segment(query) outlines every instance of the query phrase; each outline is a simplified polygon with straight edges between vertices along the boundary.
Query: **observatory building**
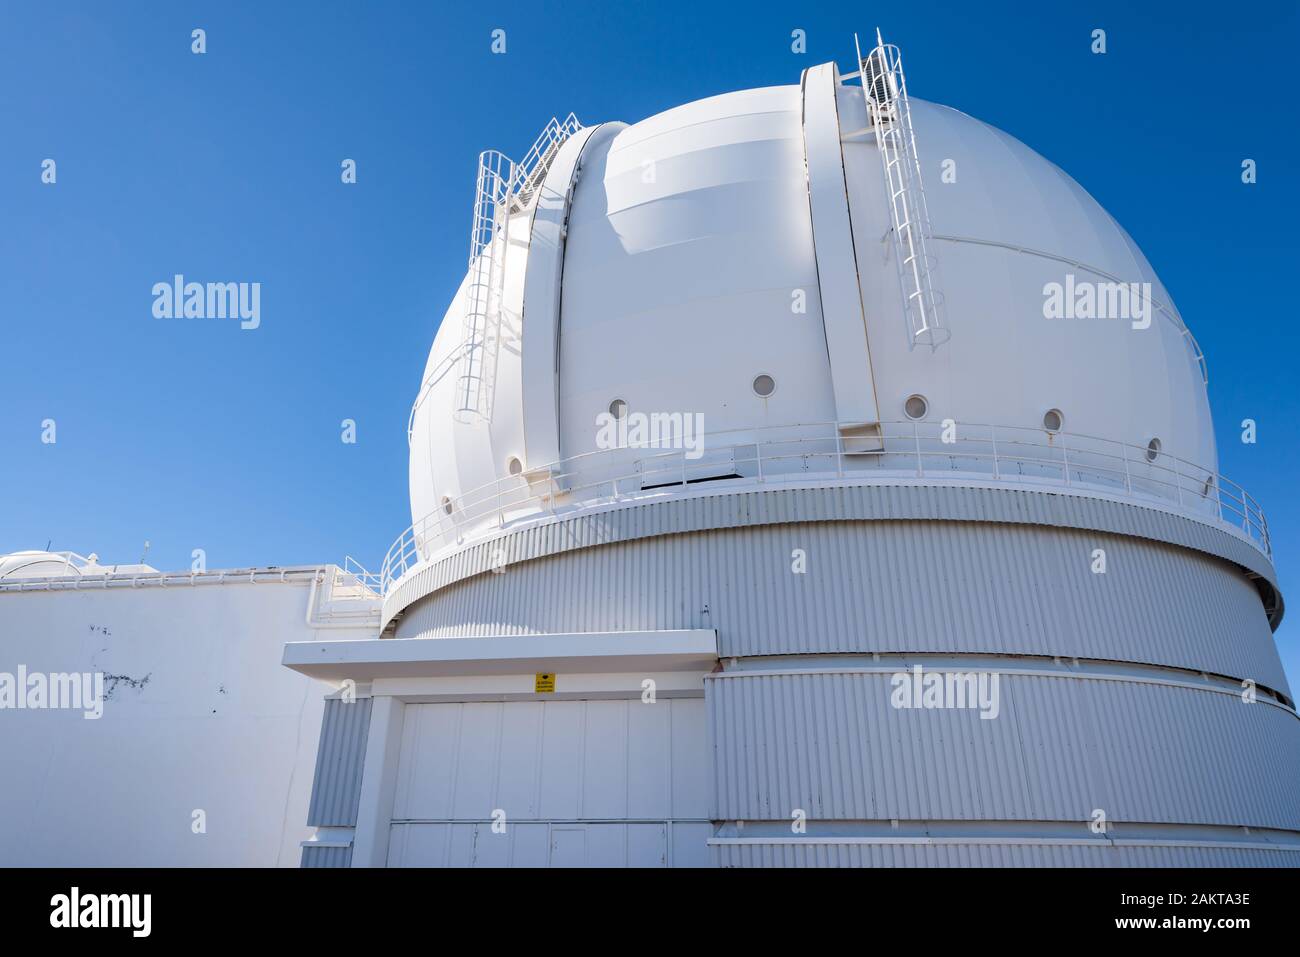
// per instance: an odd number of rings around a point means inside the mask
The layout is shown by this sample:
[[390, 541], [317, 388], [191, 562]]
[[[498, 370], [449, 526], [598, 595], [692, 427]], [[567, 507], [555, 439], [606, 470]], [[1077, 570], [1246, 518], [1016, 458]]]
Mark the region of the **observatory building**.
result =
[[695, 101], [634, 124], [552, 122], [523, 161], [482, 154], [468, 271], [435, 337], [409, 423], [412, 521], [383, 566], [382, 640], [290, 644], [286, 665], [349, 686], [356, 701], [327, 701], [306, 865], [1275, 865], [1300, 863], [1300, 726], [1271, 632], [1283, 614], [1264, 517], [1248, 494], [1218, 474], [1203, 355], [1151, 266], [1124, 229], [1063, 171], [1008, 135], [951, 108], [908, 98], [897, 49], [881, 43], [846, 77], [831, 62], [805, 71], [798, 85], [747, 90]]
[[[29, 636], [28, 656], [78, 666], [94, 626], [115, 609], [145, 632], [162, 605], [205, 626], [187, 639], [212, 659], [186, 667], [171, 641], [125, 649], [120, 674], [175, 678], [121, 692], [130, 707], [76, 746], [113, 780], [112, 735], [132, 731], [130, 789], [47, 812], [34, 789], [0, 798], [0, 846], [42, 863], [80, 862], [107, 824], [137, 820], [140, 863], [196, 858], [185, 827], [216, 761], [229, 780], [218, 822], [245, 816], [258, 830], [207, 863], [301, 861], [302, 866], [1283, 866], [1300, 864], [1300, 722], [1272, 635], [1284, 612], [1265, 518], [1251, 496], [1219, 474], [1203, 354], [1153, 269], [1127, 233], [1067, 174], [1007, 134], [948, 107], [909, 98], [897, 48], [879, 42], [845, 75], [832, 62], [805, 70], [797, 85], [745, 90], [692, 102], [633, 124], [552, 120], [522, 160], [489, 150], [480, 157], [467, 271], [437, 331], [409, 419], [411, 526], [396, 539], [373, 586], [337, 568], [240, 571], [212, 583], [21, 555], [0, 568], [0, 626]], [[83, 814], [82, 857], [31, 836], [59, 812]], [[143, 826], [147, 782], [167, 772], [168, 843]], [[205, 749], [183, 748], [160, 729], [162, 720], [207, 736]], [[213, 679], [229, 673], [244, 693], [226, 705]], [[28, 757], [24, 780], [42, 780], [37, 751], [1, 744]], [[245, 644], [214, 653], [229, 632]], [[133, 863], [124, 844], [110, 863]]]

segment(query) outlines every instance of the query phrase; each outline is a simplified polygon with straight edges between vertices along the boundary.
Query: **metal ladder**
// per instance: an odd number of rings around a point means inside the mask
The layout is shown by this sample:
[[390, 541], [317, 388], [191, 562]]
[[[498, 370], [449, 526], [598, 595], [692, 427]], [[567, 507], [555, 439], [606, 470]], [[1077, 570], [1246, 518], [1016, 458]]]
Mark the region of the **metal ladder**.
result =
[[928, 249], [932, 235], [900, 53], [896, 46], [885, 44], [877, 29], [877, 45], [863, 58], [856, 33], [855, 45], [868, 114], [869, 129], [874, 132], [884, 174], [889, 204], [894, 255], [909, 335], [909, 348], [921, 343], [934, 349], [951, 337], [941, 318], [942, 296], [935, 290], [932, 275], [936, 264]]
[[499, 348], [509, 217], [530, 207], [560, 146], [582, 126], [572, 112], [562, 121], [552, 117], [521, 162], [516, 163], [499, 150], [488, 150], [480, 154], [471, 229], [463, 339], [459, 354], [460, 371], [455, 394], [454, 418], [461, 423], [491, 422]]

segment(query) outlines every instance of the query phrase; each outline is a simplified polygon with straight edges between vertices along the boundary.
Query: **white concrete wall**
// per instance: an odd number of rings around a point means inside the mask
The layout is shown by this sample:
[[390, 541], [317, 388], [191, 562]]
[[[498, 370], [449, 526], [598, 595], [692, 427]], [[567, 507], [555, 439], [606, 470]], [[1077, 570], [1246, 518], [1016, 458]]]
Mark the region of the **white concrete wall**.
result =
[[[103, 717], [87, 721], [80, 711], [0, 709], [0, 866], [298, 866], [298, 843], [311, 833], [305, 823], [326, 686], [280, 666], [283, 644], [294, 639], [367, 637], [366, 628], [315, 631], [306, 624], [310, 581], [0, 593], [0, 672], [101, 672], [131, 681], [107, 681]], [[206, 833], [192, 833], [192, 813], [206, 811]]]

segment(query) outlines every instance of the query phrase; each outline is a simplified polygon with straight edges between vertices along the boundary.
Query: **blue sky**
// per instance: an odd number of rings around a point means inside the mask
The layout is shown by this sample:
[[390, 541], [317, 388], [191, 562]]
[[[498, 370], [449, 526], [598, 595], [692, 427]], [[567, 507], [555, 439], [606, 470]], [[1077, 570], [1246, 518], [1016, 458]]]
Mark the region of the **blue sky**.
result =
[[[638, 120], [683, 102], [734, 89], [797, 82], [802, 68], [831, 59], [851, 70], [853, 32], [880, 28], [904, 50], [912, 93], [956, 107], [1009, 132], [1067, 170], [1124, 225], [1147, 254], [1207, 354], [1222, 471], [1249, 489], [1267, 510], [1284, 589], [1300, 608], [1300, 508], [1294, 496], [1300, 409], [1290, 354], [1298, 339], [1288, 288], [1297, 264], [1297, 134], [1293, 101], [1297, 4], [1265, 3], [1203, 15], [1179, 3], [818, 4], [599, 3], [5, 2], [0, 9], [0, 323], [0, 502], [0, 552], [46, 545], [133, 562], [149, 539], [151, 565], [187, 569], [192, 548], [205, 548], [210, 567], [333, 562], [350, 553], [373, 567], [408, 520], [405, 422], [435, 328], [464, 270], [475, 159], [485, 146], [520, 154], [549, 116], [573, 110], [585, 121]], [[247, 333], [230, 324], [160, 322], [151, 316], [151, 285], [174, 275], [262, 282], [262, 328]], [[1278, 633], [1293, 685], [1300, 686], [1299, 612]], [[1239, 422], [1248, 416], [1260, 423], [1258, 444], [1241, 444]], [[1107, 55], [1089, 53], [1090, 31], [1107, 30]], [[357, 185], [339, 183], [343, 158], [358, 161]], [[1240, 162], [1256, 159], [1260, 182], [1242, 186]], [[490, 53], [490, 32], [507, 30], [507, 55]], [[43, 159], [57, 160], [57, 185], [40, 184]], [[339, 441], [341, 419], [357, 421], [357, 444]], [[190, 53], [193, 28], [207, 30], [207, 54]], [[41, 444], [41, 420], [57, 421], [57, 444]], [[790, 52], [792, 29], [807, 31], [807, 54]]]

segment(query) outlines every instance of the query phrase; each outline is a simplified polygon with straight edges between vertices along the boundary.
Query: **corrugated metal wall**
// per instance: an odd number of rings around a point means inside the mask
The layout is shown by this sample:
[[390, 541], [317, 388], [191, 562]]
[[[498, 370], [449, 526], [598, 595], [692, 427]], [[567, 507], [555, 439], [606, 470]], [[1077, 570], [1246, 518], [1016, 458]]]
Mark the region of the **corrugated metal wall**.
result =
[[[717, 628], [721, 656], [851, 652], [949, 652], [1059, 656], [1141, 662], [1248, 678], [1290, 694], [1259, 595], [1238, 567], [1203, 553], [1139, 538], [1069, 529], [992, 523], [870, 521], [765, 525], [637, 540], [553, 555], [462, 581], [413, 606], [398, 624], [397, 637], [702, 628]], [[1106, 550], [1107, 573], [1091, 572], [1093, 549]], [[806, 574], [792, 573], [792, 551], [806, 553]]]
[[713, 826], [708, 821], [609, 822], [514, 822], [502, 834], [493, 831], [491, 822], [400, 823], [392, 825], [387, 865], [391, 867], [713, 867], [708, 841]]
[[1102, 809], [1110, 821], [1234, 825], [1300, 829], [1300, 735], [1295, 714], [1269, 703], [1246, 704], [1234, 694], [1134, 681], [1001, 674], [999, 717], [987, 721], [975, 710], [894, 708], [889, 674], [839, 673], [771, 674], [739, 672], [706, 680], [715, 781], [713, 820], [789, 821], [795, 809], [805, 810], [808, 820], [921, 820], [1088, 821], [1094, 809]]
[[1255, 848], [1144, 845], [1116, 846], [993, 844], [920, 845], [916, 844], [743, 844], [712, 847], [716, 867], [1234, 867], [1296, 867], [1300, 852]]
[[319, 846], [307, 845], [302, 848], [301, 868], [347, 868], [351, 866], [352, 846]]
[[[1152, 508], [1056, 492], [921, 485], [786, 489], [680, 498], [561, 519], [476, 544], [412, 576], [388, 597], [387, 611], [406, 609], [395, 630], [399, 638], [702, 628], [718, 630], [720, 656], [744, 658], [743, 667], [707, 679], [714, 821], [787, 824], [796, 808], [834, 834], [856, 833], [867, 821], [1010, 822], [1005, 844], [831, 840], [714, 842], [713, 861], [719, 864], [1221, 866], [1300, 865], [1300, 851], [1189, 839], [1184, 844], [1017, 842], [1015, 822], [1086, 822], [1098, 808], [1112, 821], [1181, 829], [1250, 827], [1300, 831], [1300, 725], [1290, 710], [1223, 692], [1245, 677], [1290, 696], [1261, 595], [1244, 569], [1274, 581], [1270, 561], [1231, 531]], [[868, 671], [871, 652], [1002, 658], [1000, 716], [982, 721], [977, 710], [901, 710], [891, 707], [889, 674]], [[1028, 674], [1035, 657], [1083, 659], [1060, 677]], [[1100, 662], [1131, 662], [1179, 671], [1144, 673]], [[507, 555], [504, 575], [486, 573], [498, 548]], [[1193, 687], [1201, 670], [1231, 679]], [[1094, 550], [1106, 552], [1106, 572], [1093, 574]]]
[[665, 698], [649, 705], [638, 699], [413, 703], [405, 706], [388, 857], [391, 866], [708, 866], [710, 782], [705, 703], [700, 697]]
[[1209, 517], [1202, 521], [1136, 503], [1114, 501], [1066, 489], [1035, 491], [1010, 487], [986, 488], [939, 483], [914, 485], [874, 485], [813, 488], [768, 487], [760, 490], [674, 497], [655, 502], [618, 506], [545, 522], [466, 547], [410, 576], [385, 598], [384, 622], [426, 595], [466, 578], [487, 573], [503, 559], [507, 567], [547, 556], [650, 537], [718, 529], [811, 522], [909, 520], [996, 523], [1090, 530], [1163, 542], [1218, 556], [1255, 573], [1276, 589], [1276, 574], [1269, 559], [1237, 532]]
[[372, 705], [371, 698], [358, 698], [350, 702], [340, 699], [327, 699], [325, 704], [308, 819], [310, 826], [355, 826]]
[[489, 820], [496, 809], [504, 810], [511, 821], [539, 820], [706, 819], [709, 801], [705, 705], [699, 697], [661, 700], [650, 706], [638, 699], [439, 703], [406, 705], [399, 763], [392, 820]]

